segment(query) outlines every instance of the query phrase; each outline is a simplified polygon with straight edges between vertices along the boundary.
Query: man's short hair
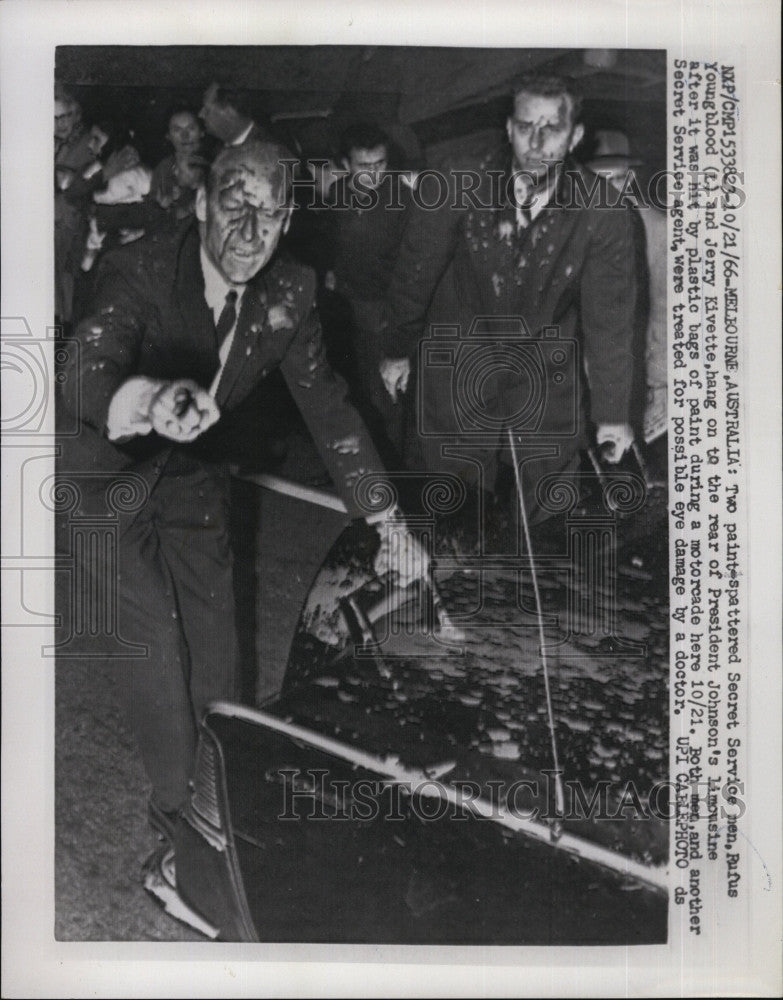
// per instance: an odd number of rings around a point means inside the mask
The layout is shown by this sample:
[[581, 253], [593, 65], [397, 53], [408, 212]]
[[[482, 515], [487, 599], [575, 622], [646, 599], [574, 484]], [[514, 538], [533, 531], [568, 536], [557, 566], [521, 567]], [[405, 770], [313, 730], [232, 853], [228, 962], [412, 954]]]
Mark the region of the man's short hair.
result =
[[188, 114], [199, 122], [198, 112], [190, 105], [186, 103], [181, 102], [170, 104], [166, 114], [167, 126], [170, 126], [171, 119], [178, 115]]
[[251, 92], [245, 89], [231, 86], [225, 86], [219, 83], [215, 85], [215, 99], [216, 103], [233, 108], [240, 116], [251, 119], [254, 118], [253, 98]]
[[369, 122], [357, 122], [345, 129], [341, 135], [340, 144], [340, 156], [345, 159], [349, 159], [352, 151], [358, 149], [369, 150], [383, 145], [389, 154], [391, 141], [387, 133], [376, 124]]
[[207, 192], [211, 192], [224, 170], [235, 163], [240, 163], [252, 157], [263, 165], [264, 172], [278, 184], [281, 197], [281, 205], [290, 203], [294, 164], [298, 162], [287, 147], [276, 141], [267, 141], [253, 138], [238, 146], [227, 146], [216, 155], [210, 166], [206, 181]]
[[539, 97], [568, 97], [572, 112], [572, 124], [578, 123], [582, 114], [583, 95], [579, 84], [572, 77], [530, 73], [517, 78], [514, 82], [512, 88], [512, 113], [517, 96], [521, 93]]

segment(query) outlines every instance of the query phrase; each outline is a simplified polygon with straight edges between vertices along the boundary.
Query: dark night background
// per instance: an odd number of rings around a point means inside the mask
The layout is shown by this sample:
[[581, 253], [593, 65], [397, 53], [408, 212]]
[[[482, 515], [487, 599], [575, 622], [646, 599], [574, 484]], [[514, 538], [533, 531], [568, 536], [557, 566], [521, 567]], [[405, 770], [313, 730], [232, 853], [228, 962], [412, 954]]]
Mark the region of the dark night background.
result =
[[64, 46], [57, 49], [55, 78], [72, 89], [82, 103], [87, 121], [106, 117], [124, 119], [135, 131], [137, 145], [145, 161], [152, 165], [168, 152], [164, 138], [169, 110], [182, 103], [200, 109], [203, 92], [213, 80], [248, 89], [258, 119], [270, 121], [300, 156], [333, 155], [341, 129], [353, 120], [369, 118], [388, 128], [400, 148], [404, 166], [419, 166], [440, 143], [503, 127], [508, 111], [509, 86], [515, 77], [532, 70], [576, 77], [585, 95], [584, 118], [588, 133], [581, 154], [589, 159], [591, 136], [597, 128], [620, 130], [628, 136], [630, 151], [650, 172], [665, 169], [666, 108], [665, 97], [666, 68], [664, 51], [628, 50], [494, 49], [338, 46], [291, 47], [189, 46]]

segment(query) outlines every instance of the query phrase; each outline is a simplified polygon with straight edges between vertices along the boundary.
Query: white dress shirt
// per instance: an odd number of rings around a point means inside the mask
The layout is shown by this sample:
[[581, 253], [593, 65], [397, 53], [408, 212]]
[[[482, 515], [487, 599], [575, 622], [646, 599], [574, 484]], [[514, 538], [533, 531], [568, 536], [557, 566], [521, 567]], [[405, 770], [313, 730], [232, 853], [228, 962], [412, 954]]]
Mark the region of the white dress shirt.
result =
[[233, 140], [229, 143], [227, 143], [227, 146], [238, 146], [245, 142], [254, 126], [255, 123], [251, 120], [247, 127]]
[[551, 199], [557, 185], [557, 177], [545, 188], [536, 190], [532, 197], [530, 197], [530, 188], [523, 176], [517, 176], [514, 182], [514, 189], [517, 226], [518, 230], [525, 228], [530, 224], [525, 218], [521, 208], [523, 204], [527, 206], [531, 223], [542, 212]]

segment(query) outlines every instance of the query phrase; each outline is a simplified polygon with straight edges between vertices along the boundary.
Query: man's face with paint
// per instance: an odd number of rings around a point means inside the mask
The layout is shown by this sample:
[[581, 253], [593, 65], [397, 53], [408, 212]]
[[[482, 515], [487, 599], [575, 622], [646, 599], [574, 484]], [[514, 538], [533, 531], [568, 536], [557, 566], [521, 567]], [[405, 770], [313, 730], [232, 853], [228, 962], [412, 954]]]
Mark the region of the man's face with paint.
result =
[[196, 201], [196, 214], [200, 224], [201, 240], [207, 254], [227, 281], [239, 284], [247, 282], [267, 264], [276, 250], [280, 237], [288, 230], [291, 208], [284, 203], [284, 168], [276, 162], [268, 162], [245, 147], [237, 147], [223, 153], [213, 166], [208, 191], [200, 187]]
[[557, 96], [539, 96], [521, 91], [515, 98], [513, 115], [507, 120], [507, 133], [513, 152], [515, 169], [529, 174], [534, 183], [539, 183], [546, 178], [549, 164], [553, 161], [562, 161], [581, 141], [584, 132], [583, 125], [574, 123], [571, 101], [567, 95]]

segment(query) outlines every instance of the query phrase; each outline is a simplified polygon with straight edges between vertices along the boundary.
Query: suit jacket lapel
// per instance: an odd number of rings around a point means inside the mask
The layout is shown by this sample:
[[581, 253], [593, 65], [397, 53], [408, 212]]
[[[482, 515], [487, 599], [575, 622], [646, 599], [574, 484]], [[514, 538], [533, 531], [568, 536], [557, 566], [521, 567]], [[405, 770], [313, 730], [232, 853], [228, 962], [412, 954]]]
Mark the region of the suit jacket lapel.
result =
[[189, 351], [198, 371], [197, 381], [206, 387], [210, 385], [219, 367], [219, 359], [215, 337], [214, 317], [204, 297], [204, 282], [200, 259], [200, 240], [196, 225], [187, 230], [182, 242], [178, 259], [175, 289], [177, 304]]
[[259, 356], [260, 342], [267, 313], [267, 298], [263, 282], [260, 286], [251, 281], [247, 287], [242, 300], [232, 343], [217, 389], [216, 401], [221, 408], [227, 405], [247, 378], [255, 378], [257, 365], [253, 363], [253, 355]]
[[[541, 315], [552, 315], [556, 303], [571, 283], [570, 276], [575, 270], [573, 255], [574, 231], [584, 216], [583, 212], [568, 208], [566, 174], [564, 169], [558, 181], [557, 195], [516, 239], [516, 264], [521, 281], [520, 290], [528, 312], [531, 327], [538, 327]], [[566, 171], [574, 166], [566, 161]]]

